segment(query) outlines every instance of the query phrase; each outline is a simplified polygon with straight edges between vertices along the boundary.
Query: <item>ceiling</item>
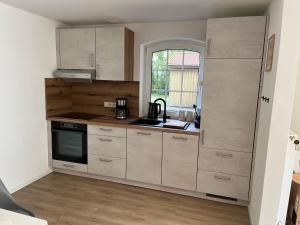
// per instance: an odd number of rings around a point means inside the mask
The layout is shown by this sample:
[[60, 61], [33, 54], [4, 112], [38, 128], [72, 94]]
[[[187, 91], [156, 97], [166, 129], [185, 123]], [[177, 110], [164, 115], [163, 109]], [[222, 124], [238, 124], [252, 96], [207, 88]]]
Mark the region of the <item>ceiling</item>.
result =
[[89, 24], [112, 23], [148, 22], [176, 21], [181, 20], [192, 20], [216, 17], [247, 16], [262, 15], [266, 9], [271, 0], [0, 0], [1, 2], [53, 19], [68, 24]]

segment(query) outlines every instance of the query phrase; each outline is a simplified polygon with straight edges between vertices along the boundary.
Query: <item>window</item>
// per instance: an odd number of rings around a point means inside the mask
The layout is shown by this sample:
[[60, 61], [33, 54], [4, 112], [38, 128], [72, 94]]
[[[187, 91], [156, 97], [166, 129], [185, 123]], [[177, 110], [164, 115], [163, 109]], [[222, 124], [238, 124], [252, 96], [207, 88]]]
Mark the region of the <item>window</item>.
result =
[[168, 111], [177, 111], [180, 109], [189, 109], [193, 108], [193, 104], [198, 105], [200, 93], [200, 68], [201, 62], [200, 58], [201, 56], [199, 52], [187, 50], [175, 49], [168, 50], [157, 51], [152, 53], [151, 80], [151, 102], [158, 98], [166, 99]]

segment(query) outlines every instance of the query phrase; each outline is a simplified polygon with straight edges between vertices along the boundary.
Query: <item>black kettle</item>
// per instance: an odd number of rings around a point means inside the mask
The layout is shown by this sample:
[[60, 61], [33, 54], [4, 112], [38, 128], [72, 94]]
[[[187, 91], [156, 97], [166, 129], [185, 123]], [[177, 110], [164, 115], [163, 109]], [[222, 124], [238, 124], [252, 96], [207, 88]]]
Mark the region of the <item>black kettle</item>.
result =
[[161, 112], [161, 104], [157, 103], [153, 103], [149, 102], [148, 118], [149, 119], [154, 119], [154, 120], [158, 119], [158, 116]]

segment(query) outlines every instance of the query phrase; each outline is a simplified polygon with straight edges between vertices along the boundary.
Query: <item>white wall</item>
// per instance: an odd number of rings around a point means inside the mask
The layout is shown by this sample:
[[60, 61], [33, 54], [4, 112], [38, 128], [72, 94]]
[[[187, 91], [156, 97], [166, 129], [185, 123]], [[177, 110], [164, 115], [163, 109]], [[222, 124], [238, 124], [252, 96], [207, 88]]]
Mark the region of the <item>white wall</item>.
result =
[[287, 150], [293, 104], [294, 90], [298, 68], [300, 44], [300, 30], [298, 29], [300, 4], [299, 0], [273, 0], [269, 8], [268, 13], [270, 16], [270, 21], [269, 36], [276, 33], [276, 42], [274, 60], [274, 66], [272, 72], [265, 73], [262, 94], [263, 95], [271, 98], [271, 104], [261, 104], [256, 152], [254, 172], [253, 176], [252, 195], [249, 208], [250, 216], [253, 225], [277, 224], [277, 215], [279, 211], [282, 187], [284, 176], [286, 159], [289, 154]]
[[4, 4], [0, 3], [0, 25], [1, 29], [0, 42], [0, 70], [1, 68], [0, 99], [1, 104], [0, 117], [1, 124], [0, 135], [1, 144], [0, 151], [0, 177], [7, 186], [10, 191], [14, 191], [31, 181], [45, 174], [49, 171], [47, 157], [48, 152], [47, 147], [47, 124], [45, 118], [45, 105], [44, 78], [51, 76], [52, 72], [56, 67], [56, 57], [55, 30], [59, 23], [12, 7]]
[[299, 135], [300, 135], [300, 60], [299, 62], [299, 66], [297, 80], [296, 86], [296, 90], [294, 102], [294, 106], [292, 119], [291, 130], [292, 130]]
[[139, 80], [140, 66], [140, 49], [141, 45], [152, 41], [164, 39], [169, 38], [189, 38], [204, 41], [206, 40], [206, 20], [199, 20], [195, 21], [174, 22], [156, 23], [135, 23], [125, 24], [128, 28], [134, 31], [134, 75], [134, 80]]

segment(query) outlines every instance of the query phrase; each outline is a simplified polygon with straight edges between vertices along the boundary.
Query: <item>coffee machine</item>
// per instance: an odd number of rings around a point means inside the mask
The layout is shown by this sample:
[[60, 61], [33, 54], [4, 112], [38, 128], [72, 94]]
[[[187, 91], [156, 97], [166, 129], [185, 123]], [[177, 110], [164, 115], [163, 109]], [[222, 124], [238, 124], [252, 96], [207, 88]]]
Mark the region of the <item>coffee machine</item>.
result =
[[128, 102], [127, 98], [117, 98], [116, 101], [116, 119], [121, 119], [119, 120], [126, 119], [127, 117], [129, 112], [127, 104]]

